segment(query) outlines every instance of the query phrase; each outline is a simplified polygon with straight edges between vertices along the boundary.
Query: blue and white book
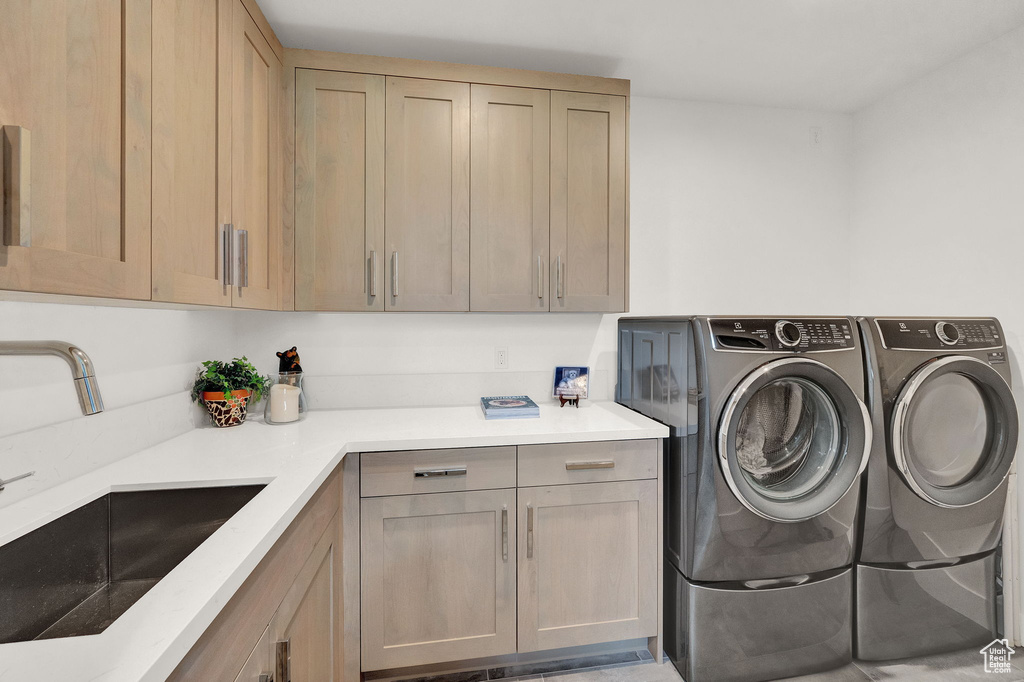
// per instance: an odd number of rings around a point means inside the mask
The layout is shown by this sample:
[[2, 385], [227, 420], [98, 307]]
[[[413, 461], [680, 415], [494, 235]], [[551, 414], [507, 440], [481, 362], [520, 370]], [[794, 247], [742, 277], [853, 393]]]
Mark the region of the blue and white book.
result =
[[486, 419], [509, 419], [536, 418], [540, 416], [539, 406], [528, 396], [497, 396], [481, 398], [481, 406]]

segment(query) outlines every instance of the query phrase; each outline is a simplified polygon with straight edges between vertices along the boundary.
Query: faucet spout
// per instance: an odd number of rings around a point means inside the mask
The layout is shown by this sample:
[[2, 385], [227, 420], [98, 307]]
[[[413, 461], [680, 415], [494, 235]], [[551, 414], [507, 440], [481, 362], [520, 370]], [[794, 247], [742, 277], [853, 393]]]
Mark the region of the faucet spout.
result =
[[71, 368], [76, 391], [83, 414], [92, 415], [103, 411], [104, 407], [91, 359], [83, 350], [73, 344], [55, 340], [40, 340], [38, 341], [0, 341], [0, 355], [52, 355], [63, 358]]

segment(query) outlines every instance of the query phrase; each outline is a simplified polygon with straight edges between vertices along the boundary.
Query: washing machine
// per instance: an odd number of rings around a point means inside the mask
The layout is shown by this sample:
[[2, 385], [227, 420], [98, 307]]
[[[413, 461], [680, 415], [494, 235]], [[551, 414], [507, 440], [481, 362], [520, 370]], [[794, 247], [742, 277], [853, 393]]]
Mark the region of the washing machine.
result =
[[838, 668], [852, 659], [852, 586], [860, 476], [866, 463], [873, 432], [863, 399], [863, 360], [855, 322], [851, 318], [671, 317], [619, 319], [618, 402], [669, 425], [671, 434], [664, 449], [665, 506], [664, 627], [666, 652], [688, 682], [766, 680]]
[[876, 434], [864, 480], [865, 504], [859, 543], [855, 591], [855, 654], [859, 659], [884, 660], [931, 654], [987, 644], [997, 633], [997, 567], [1008, 475], [1016, 449], [1018, 434], [1017, 410], [1010, 386], [1010, 374], [1003, 331], [997, 319], [863, 318], [858, 320], [865, 350], [868, 402]]

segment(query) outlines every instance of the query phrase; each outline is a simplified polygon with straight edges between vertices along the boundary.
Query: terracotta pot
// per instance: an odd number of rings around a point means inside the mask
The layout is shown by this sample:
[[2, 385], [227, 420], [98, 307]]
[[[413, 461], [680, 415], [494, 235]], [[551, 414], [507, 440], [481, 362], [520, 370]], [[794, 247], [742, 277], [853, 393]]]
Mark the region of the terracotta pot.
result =
[[218, 427], [228, 427], [242, 424], [246, 420], [248, 402], [252, 392], [248, 390], [233, 390], [230, 399], [225, 399], [224, 392], [202, 392], [202, 398], [203, 402], [210, 414], [213, 422]]

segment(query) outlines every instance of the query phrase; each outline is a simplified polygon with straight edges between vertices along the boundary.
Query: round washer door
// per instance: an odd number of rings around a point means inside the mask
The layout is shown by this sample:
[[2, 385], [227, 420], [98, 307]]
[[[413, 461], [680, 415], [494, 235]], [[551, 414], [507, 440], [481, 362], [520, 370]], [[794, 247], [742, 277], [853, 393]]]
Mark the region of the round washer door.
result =
[[969, 506], [986, 498], [997, 489], [1008, 474], [1016, 449], [1018, 434], [1018, 422], [1016, 405], [1010, 388], [1001, 375], [985, 362], [967, 356], [947, 356], [930, 361], [918, 369], [905, 384], [893, 408], [890, 437], [895, 464], [908, 486], [925, 500], [938, 506], [950, 508]]
[[826, 512], [848, 492], [866, 466], [872, 435], [869, 415], [863, 403], [843, 378], [821, 362], [800, 358], [788, 358], [768, 363], [748, 375], [736, 388], [726, 404], [719, 427], [718, 452], [723, 475], [731, 490], [744, 507], [763, 518], [780, 522], [800, 522]]

